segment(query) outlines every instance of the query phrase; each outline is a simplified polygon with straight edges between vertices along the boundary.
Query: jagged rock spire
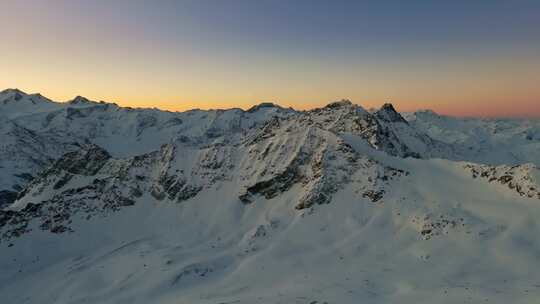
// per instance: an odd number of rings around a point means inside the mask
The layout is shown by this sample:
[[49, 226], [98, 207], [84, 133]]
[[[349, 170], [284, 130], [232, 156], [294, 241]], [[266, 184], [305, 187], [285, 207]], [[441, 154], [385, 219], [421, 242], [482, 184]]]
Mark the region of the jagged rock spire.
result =
[[407, 121], [395, 110], [394, 106], [390, 103], [385, 103], [379, 110], [374, 113], [374, 114], [378, 119], [390, 122], [400, 122], [407, 123]]

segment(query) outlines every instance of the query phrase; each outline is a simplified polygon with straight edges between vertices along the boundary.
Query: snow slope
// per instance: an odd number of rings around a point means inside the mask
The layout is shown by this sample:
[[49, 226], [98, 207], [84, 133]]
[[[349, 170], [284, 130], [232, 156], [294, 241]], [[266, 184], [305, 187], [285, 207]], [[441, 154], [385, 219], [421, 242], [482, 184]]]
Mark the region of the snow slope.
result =
[[460, 159], [489, 164], [519, 164], [528, 162], [540, 165], [540, 123], [539, 119], [489, 119], [459, 118], [440, 115], [430, 110], [411, 113], [404, 113], [404, 116], [414, 128], [427, 134], [432, 138], [450, 144], [458, 150]]
[[[323, 108], [300, 112], [265, 103], [246, 111], [239, 109], [177, 113], [123, 108], [80, 100], [73, 109], [69, 104], [56, 105], [52, 111], [18, 114], [14, 109], [1, 127], [11, 131], [17, 124], [34, 133], [27, 144], [16, 142], [25, 136], [9, 131], [1, 133], [12, 150], [38, 146], [40, 142], [77, 140], [40, 166], [22, 168], [33, 175], [16, 192], [16, 199], [0, 212], [0, 297], [3, 303], [434, 303], [535, 303], [540, 296], [540, 243], [537, 236], [540, 231], [540, 172], [534, 164], [499, 165], [489, 159], [478, 165], [461, 152], [459, 142], [436, 140], [415, 123], [404, 119], [388, 104], [373, 114], [345, 100]], [[30, 157], [16, 159], [6, 152], [1, 164], [26, 164]], [[13, 178], [18, 168], [2, 172], [2, 178]]]

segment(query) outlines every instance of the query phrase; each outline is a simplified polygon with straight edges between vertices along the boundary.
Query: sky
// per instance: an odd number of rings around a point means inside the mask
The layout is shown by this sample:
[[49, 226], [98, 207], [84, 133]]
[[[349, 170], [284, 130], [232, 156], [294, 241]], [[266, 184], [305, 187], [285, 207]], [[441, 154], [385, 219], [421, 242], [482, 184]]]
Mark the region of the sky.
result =
[[521, 116], [540, 117], [540, 0], [455, 0], [451, 1], [421, 0], [394, 1], [384, 0], [363, 1], [327, 0], [147, 0], [0, 0], [0, 89], [17, 88], [30, 93], [38, 92], [54, 100], [67, 101], [80, 94], [94, 100], [112, 101], [124, 106], [147, 107], [175, 110], [242, 107], [269, 101], [299, 109], [319, 107], [336, 100], [348, 99], [368, 109], [390, 101], [401, 111], [432, 109], [439, 113], [460, 116]]

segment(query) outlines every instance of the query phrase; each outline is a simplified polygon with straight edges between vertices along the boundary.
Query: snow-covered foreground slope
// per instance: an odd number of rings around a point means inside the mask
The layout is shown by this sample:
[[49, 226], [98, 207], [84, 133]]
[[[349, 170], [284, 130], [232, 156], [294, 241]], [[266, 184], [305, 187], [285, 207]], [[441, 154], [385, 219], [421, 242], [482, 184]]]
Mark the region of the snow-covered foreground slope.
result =
[[414, 123], [407, 122], [389, 104], [372, 114], [345, 100], [323, 108], [300, 112], [265, 103], [247, 111], [239, 109], [177, 113], [123, 108], [79, 98], [68, 104], [54, 104], [54, 109], [31, 112], [12, 109], [1, 113], [3, 145], [0, 180], [10, 188], [10, 201], [0, 212], [0, 297], [2, 303], [461, 303], [535, 303], [540, 296], [540, 224], [540, 171], [534, 164], [504, 165], [488, 160], [476, 165], [457, 143], [434, 139]]
[[86, 213], [71, 218], [73, 232], [55, 234], [43, 231], [35, 225], [32, 232], [14, 240], [12, 248], [3, 243], [0, 253], [0, 291], [4, 303], [308, 303], [314, 301], [333, 303], [433, 303], [479, 302], [504, 303], [533, 303], [540, 295], [540, 274], [536, 271], [540, 266], [537, 220], [540, 216], [539, 200], [522, 197], [486, 181], [473, 179], [461, 164], [440, 160], [427, 161], [391, 159], [392, 165], [411, 173], [394, 180], [384, 198], [376, 202], [362, 196], [354, 182], [337, 192], [331, 203], [299, 211], [294, 209], [300, 185], [272, 199], [258, 198], [248, 205], [241, 205], [230, 182], [181, 203], [155, 200], [146, 193], [132, 206], [124, 207], [119, 211], [86, 219]]

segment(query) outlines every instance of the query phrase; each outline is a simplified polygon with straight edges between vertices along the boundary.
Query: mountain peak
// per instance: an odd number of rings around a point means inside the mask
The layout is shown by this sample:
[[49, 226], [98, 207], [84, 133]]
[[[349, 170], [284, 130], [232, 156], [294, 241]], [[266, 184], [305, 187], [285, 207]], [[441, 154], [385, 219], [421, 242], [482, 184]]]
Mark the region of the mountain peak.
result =
[[0, 95], [4, 96], [8, 98], [12, 98], [17, 101], [22, 99], [24, 96], [29, 95], [24, 92], [16, 88], [9, 88], [0, 92]]
[[406, 124], [406, 120], [395, 110], [394, 106], [390, 103], [385, 103], [379, 110], [374, 113], [376, 117], [382, 120], [390, 122], [405, 122]]
[[346, 99], [342, 99], [342, 100], [334, 102], [331, 103], [325, 106], [325, 108], [339, 108], [352, 106], [353, 104], [350, 100]]
[[72, 100], [67, 103], [71, 104], [86, 104], [91, 103], [93, 102], [84, 97], [79, 95], [80, 96], [77, 96]]
[[280, 109], [282, 108], [278, 105], [271, 102], [262, 102], [261, 104], [255, 105], [247, 110], [247, 112], [252, 113], [257, 111], [263, 108], [276, 108]]
[[9, 88], [5, 89], [1, 91], [0, 90], [0, 94], [5, 94], [12, 93], [16, 92], [15, 93], [27, 94], [26, 93], [17, 88]]
[[432, 110], [428, 109], [423, 109], [415, 112], [415, 114], [418, 114], [423, 115], [436, 117], [440, 116], [439, 114]]
[[392, 103], [386, 103], [379, 109], [382, 110], [390, 112], [397, 112], [394, 107]]

